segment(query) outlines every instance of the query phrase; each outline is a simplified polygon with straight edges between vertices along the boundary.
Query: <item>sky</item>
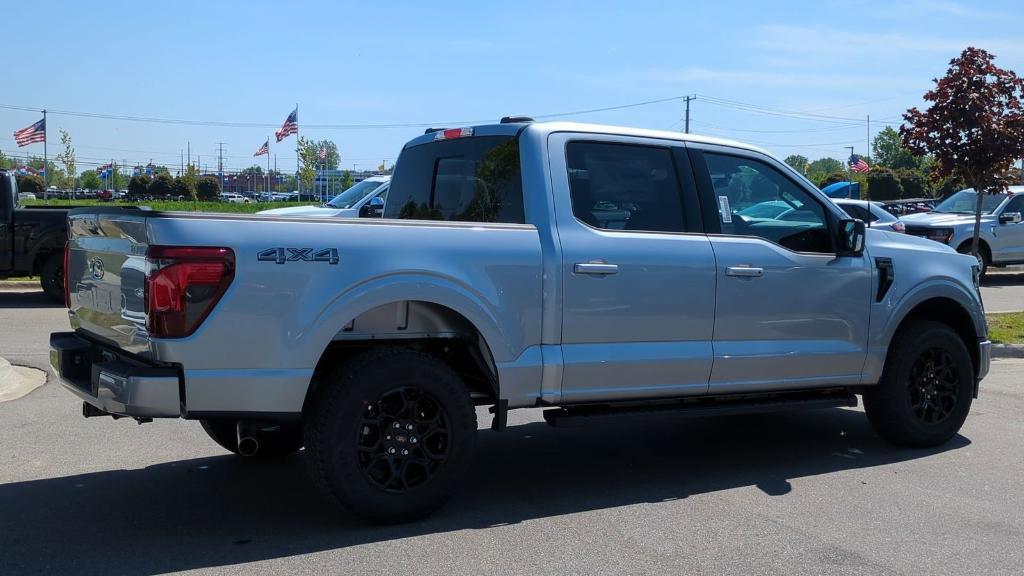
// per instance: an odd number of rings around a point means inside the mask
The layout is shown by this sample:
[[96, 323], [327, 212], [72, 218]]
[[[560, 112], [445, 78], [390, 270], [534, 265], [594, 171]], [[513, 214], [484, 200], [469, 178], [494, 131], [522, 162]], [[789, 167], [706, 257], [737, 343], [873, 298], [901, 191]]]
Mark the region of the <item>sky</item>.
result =
[[[252, 1], [55, 2], [40, 0], [7, 4], [2, 17], [9, 32], [0, 36], [6, 66], [0, 94], [0, 150], [7, 154], [43, 154], [42, 143], [17, 149], [12, 133], [40, 118], [38, 112], [10, 108], [52, 109], [48, 124], [50, 157], [59, 152], [59, 127], [71, 133], [81, 169], [110, 160], [168, 165], [175, 173], [186, 147], [203, 168], [215, 169], [219, 142], [223, 144], [226, 171], [267, 162], [251, 156], [269, 136], [279, 169], [295, 169], [295, 136], [277, 145], [272, 133], [298, 103], [300, 134], [337, 143], [344, 168], [367, 169], [394, 162], [403, 144], [430, 126], [452, 126], [516, 115], [682, 131], [685, 95], [691, 95], [691, 132], [735, 139], [761, 146], [777, 156], [836, 157], [868, 152], [869, 135], [898, 122], [906, 108], [922, 105], [921, 97], [965, 46], [974, 45], [996, 54], [996, 64], [1024, 74], [1023, 7], [1019, 0], [960, 2], [954, 0], [774, 2], [522, 1], [512, 2], [274, 2]], [[124, 117], [196, 122], [189, 124], [128, 120]], [[122, 117], [118, 119], [65, 114], [61, 111]]]

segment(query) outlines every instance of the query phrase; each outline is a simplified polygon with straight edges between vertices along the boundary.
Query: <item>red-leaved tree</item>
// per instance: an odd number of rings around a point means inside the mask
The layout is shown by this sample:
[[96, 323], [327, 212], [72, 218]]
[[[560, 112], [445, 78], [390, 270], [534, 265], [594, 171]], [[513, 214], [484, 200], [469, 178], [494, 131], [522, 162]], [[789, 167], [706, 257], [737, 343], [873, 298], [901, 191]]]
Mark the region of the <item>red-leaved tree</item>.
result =
[[975, 210], [975, 222], [971, 253], [978, 257], [981, 214], [984, 194], [1004, 192], [1010, 182], [1010, 169], [1015, 159], [1024, 157], [1024, 111], [1021, 101], [1024, 96], [1024, 81], [1013, 72], [999, 68], [993, 62], [994, 56], [981, 48], [967, 47], [959, 57], [952, 60], [945, 76], [934, 81], [936, 86], [922, 97], [932, 105], [923, 112], [913, 107], [902, 116], [906, 123], [899, 129], [905, 147], [920, 155], [931, 154], [937, 161], [930, 175], [937, 181], [950, 176], [959, 178], [978, 193]]

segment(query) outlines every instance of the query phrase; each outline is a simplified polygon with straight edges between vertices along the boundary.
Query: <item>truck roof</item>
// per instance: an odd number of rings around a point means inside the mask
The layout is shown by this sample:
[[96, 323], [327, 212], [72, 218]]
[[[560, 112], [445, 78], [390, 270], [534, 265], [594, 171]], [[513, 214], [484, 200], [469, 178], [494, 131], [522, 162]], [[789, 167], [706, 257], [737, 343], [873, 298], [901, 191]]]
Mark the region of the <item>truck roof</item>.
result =
[[[575, 132], [653, 138], [728, 146], [769, 154], [764, 149], [744, 143], [726, 139], [677, 132], [608, 125], [557, 121], [551, 122], [516, 122], [471, 126], [474, 136], [513, 136], [525, 130], [547, 133], [564, 132]], [[406, 148], [432, 142], [439, 138], [439, 129], [417, 137], [407, 143]]]

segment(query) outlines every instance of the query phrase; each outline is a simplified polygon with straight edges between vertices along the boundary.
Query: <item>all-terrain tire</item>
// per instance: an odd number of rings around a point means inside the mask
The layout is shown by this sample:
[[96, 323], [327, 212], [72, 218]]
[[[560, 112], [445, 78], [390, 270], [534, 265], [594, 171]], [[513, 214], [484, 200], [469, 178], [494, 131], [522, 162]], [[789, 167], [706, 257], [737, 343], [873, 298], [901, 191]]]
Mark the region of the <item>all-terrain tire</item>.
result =
[[65, 304], [64, 283], [64, 269], [63, 252], [59, 251], [49, 256], [45, 261], [40, 270], [40, 283], [45, 295], [51, 300], [61, 304]]
[[966, 345], [955, 331], [945, 324], [929, 321], [918, 321], [899, 330], [891, 344], [881, 380], [877, 385], [869, 388], [863, 395], [865, 411], [873, 427], [886, 440], [896, 445], [912, 447], [929, 447], [943, 444], [957, 434], [967, 417], [973, 398], [975, 371]]
[[394, 523], [411, 521], [428, 515], [444, 504], [457, 490], [471, 463], [477, 436], [477, 423], [474, 405], [464, 384], [455, 372], [433, 356], [403, 348], [380, 348], [363, 353], [339, 365], [321, 381], [305, 415], [306, 461], [313, 481], [328, 497], [364, 520], [375, 523]]
[[[282, 458], [301, 449], [303, 445], [303, 431], [300, 423], [290, 423], [260, 424], [255, 431], [259, 447], [255, 454], [246, 457], [264, 459]], [[235, 454], [239, 454], [236, 426], [236, 420], [204, 420], [200, 421], [202, 428], [218, 445]]]

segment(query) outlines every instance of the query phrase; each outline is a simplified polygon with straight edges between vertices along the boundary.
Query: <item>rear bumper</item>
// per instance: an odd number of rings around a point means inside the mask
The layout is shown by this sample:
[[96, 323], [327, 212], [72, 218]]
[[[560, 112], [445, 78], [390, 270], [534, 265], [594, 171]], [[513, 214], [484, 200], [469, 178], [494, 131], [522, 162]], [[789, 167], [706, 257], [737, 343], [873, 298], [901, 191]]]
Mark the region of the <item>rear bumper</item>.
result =
[[51, 333], [50, 342], [50, 367], [63, 386], [89, 404], [105, 412], [118, 415], [152, 418], [161, 417], [179, 417], [181, 413], [181, 382], [179, 369], [150, 366], [121, 354], [115, 349], [104, 347], [73, 332]]

